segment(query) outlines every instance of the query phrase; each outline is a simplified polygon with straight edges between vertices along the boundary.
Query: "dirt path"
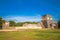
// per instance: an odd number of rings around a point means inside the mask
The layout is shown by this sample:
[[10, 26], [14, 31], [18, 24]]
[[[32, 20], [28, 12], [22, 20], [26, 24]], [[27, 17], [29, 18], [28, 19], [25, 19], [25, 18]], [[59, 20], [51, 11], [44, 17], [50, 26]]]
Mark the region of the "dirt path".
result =
[[18, 30], [11, 29], [7, 30], [9, 29], [2, 29], [4, 30], [0, 30], [0, 32], [3, 31], [16, 31]]

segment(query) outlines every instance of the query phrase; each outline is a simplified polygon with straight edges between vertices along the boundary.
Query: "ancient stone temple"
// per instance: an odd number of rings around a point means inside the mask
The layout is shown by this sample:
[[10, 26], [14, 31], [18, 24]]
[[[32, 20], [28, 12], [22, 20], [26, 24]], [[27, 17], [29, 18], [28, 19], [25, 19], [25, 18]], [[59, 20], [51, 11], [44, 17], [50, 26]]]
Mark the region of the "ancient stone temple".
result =
[[42, 17], [42, 21], [41, 22], [43, 23], [43, 27], [46, 28], [56, 28], [56, 23], [53, 22], [52, 17], [53, 16], [47, 15], [43, 15]]
[[5, 21], [2, 26], [3, 29], [5, 29], [9, 27], [9, 22], [7, 21]]

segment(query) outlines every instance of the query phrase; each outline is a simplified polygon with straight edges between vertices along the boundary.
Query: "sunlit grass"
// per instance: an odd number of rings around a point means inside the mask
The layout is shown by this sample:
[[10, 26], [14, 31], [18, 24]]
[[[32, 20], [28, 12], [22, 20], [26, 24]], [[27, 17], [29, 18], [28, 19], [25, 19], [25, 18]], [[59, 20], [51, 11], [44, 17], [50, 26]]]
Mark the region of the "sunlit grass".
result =
[[0, 32], [0, 40], [60, 40], [60, 29], [55, 29], [57, 30], [28, 30], [22, 31], [10, 32]]

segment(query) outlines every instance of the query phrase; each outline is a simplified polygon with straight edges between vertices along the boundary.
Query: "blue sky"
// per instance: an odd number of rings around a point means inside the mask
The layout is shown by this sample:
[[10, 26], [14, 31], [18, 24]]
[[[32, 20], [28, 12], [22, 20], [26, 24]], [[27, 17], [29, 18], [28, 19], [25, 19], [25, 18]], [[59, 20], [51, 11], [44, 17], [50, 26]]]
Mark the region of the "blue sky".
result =
[[43, 15], [48, 14], [52, 15], [54, 21], [56, 21], [60, 19], [60, 0], [0, 0], [0, 16], [4, 17], [2, 18], [8, 21], [11, 20], [15, 20], [17, 22], [32, 21], [40, 21], [42, 16]]

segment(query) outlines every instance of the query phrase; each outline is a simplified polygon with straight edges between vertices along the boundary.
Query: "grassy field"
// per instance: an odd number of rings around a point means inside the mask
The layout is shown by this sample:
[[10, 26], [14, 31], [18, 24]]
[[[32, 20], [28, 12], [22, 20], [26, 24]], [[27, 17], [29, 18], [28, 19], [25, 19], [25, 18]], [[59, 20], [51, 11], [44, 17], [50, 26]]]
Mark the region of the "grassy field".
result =
[[55, 29], [57, 30], [24, 30], [13, 32], [0, 32], [0, 40], [60, 40], [60, 29]]

